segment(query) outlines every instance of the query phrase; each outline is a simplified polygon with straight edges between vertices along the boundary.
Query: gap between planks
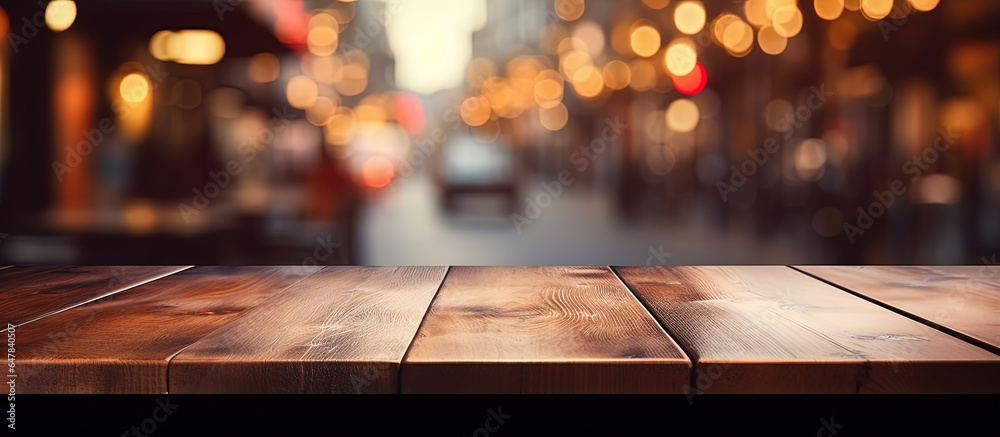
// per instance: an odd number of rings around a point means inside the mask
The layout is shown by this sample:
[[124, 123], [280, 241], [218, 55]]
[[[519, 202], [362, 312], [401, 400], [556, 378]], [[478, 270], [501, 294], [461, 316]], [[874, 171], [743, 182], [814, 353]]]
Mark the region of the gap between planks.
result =
[[[275, 298], [310, 277], [329, 268], [329, 266], [324, 266], [294, 282], [258, 304], [244, 310], [239, 315], [228, 322], [218, 327], [217, 329], [207, 333], [198, 340], [205, 338], [217, 331], [222, 329], [245, 316], [247, 312]], [[179, 354], [197, 342], [197, 340], [183, 347], [166, 359], [166, 394], [170, 394], [170, 377], [172, 368], [171, 363]]]
[[1000, 356], [1000, 348], [944, 325], [938, 323], [890, 304], [868, 296], [861, 292], [853, 290], [845, 286], [819, 276], [810, 273], [788, 264], [789, 268], [807, 276], [832, 286], [838, 289], [900, 315], [961, 340]]
[[684, 343], [678, 340], [679, 337], [672, 333], [667, 324], [663, 322], [628, 282], [624, 280], [619, 270], [619, 266], [608, 266], [625, 288], [631, 293], [633, 298], [641, 305], [660, 326], [677, 346], [680, 348], [691, 364], [689, 378], [688, 387], [692, 394], [697, 394], [697, 377], [699, 369], [699, 365], [697, 355], [692, 352]]

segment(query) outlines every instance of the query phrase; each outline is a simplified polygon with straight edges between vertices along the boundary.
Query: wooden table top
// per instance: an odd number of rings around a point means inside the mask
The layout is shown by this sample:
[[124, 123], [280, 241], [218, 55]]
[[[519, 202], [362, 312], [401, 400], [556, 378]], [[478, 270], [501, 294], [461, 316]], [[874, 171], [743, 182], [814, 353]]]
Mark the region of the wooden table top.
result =
[[1000, 268], [991, 266], [903, 267], [750, 266], [744, 267], [317, 267], [302, 266], [244, 267], [14, 267], [0, 268], [0, 321], [13, 327], [17, 393], [682, 393], [690, 395], [721, 393], [1000, 393]]

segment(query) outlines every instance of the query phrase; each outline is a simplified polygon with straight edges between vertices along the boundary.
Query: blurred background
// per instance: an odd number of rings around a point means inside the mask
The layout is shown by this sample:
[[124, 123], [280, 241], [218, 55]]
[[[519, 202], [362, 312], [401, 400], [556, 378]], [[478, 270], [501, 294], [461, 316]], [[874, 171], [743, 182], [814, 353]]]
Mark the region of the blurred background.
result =
[[0, 3], [0, 263], [127, 264], [537, 264], [994, 263], [1000, 243], [1000, 2], [973, 0], [370, 0], [25, 0]]

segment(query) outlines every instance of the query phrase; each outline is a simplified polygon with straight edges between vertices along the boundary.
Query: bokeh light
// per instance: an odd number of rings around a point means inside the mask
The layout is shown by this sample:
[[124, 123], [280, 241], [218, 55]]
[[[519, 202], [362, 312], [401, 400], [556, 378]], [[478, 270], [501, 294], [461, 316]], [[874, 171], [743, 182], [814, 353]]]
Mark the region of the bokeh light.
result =
[[693, 131], [697, 126], [700, 119], [700, 115], [698, 107], [693, 101], [686, 99], [678, 99], [671, 103], [668, 107], [665, 114], [667, 126], [674, 132], [684, 133]]
[[286, 98], [291, 106], [300, 109], [305, 109], [312, 105], [318, 97], [318, 86], [311, 78], [301, 75], [291, 78], [286, 87]]
[[703, 90], [707, 84], [708, 76], [705, 68], [701, 63], [697, 63], [695, 68], [689, 74], [682, 76], [672, 76], [672, 82], [675, 89], [682, 94], [687, 95], [693, 95], [697, 94]]
[[706, 20], [706, 15], [704, 5], [699, 1], [685, 1], [678, 4], [674, 13], [674, 22], [677, 29], [681, 32], [689, 35], [693, 35], [699, 32], [704, 28]]
[[74, 22], [77, 15], [77, 6], [73, 0], [55, 0], [48, 3], [45, 8], [45, 21], [48, 28], [55, 32], [60, 32], [69, 28]]
[[120, 96], [126, 101], [132, 103], [138, 103], [144, 101], [149, 96], [150, 88], [150, 83], [148, 79], [144, 74], [138, 73], [131, 73], [122, 78], [119, 88]]
[[540, 108], [539, 115], [540, 122], [545, 129], [552, 131], [557, 131], [566, 126], [569, 118], [568, 110], [562, 103], [558, 103], [557, 105], [551, 108]]
[[678, 38], [671, 42], [666, 51], [664, 61], [667, 69], [671, 75], [678, 76], [683, 76], [689, 74], [695, 67], [697, 63], [697, 53], [693, 42], [685, 38]]
[[632, 49], [635, 54], [641, 57], [651, 57], [659, 51], [661, 43], [660, 33], [653, 26], [645, 24], [639, 24], [633, 27], [630, 40]]
[[817, 16], [825, 20], [832, 21], [837, 19], [842, 15], [844, 8], [844, 0], [814, 0], [814, 6]]

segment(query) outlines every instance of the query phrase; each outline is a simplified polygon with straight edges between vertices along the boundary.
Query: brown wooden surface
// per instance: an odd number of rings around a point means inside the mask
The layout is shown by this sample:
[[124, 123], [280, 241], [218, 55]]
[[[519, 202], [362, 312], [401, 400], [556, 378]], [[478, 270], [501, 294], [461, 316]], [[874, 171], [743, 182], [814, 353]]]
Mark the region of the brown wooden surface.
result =
[[315, 267], [196, 267], [117, 294], [29, 323], [17, 329], [17, 367], [19, 371], [18, 393], [165, 393], [167, 389], [167, 362], [185, 347], [228, 322], [241, 312], [258, 304], [319, 269]]
[[195, 343], [170, 362], [170, 389], [172, 393], [397, 393], [399, 365], [445, 275], [446, 267], [327, 267], [273, 299], [249, 311], [223, 328]]
[[616, 393], [679, 392], [689, 377], [690, 361], [608, 267], [452, 267], [402, 364], [401, 386], [403, 393], [555, 393], [578, 392]]
[[1000, 353], [1000, 266], [984, 265], [980, 266], [869, 266], [863, 267], [831, 266], [801, 266], [796, 268], [859, 294], [941, 328], [976, 340], [995, 353]]
[[0, 270], [6, 269], [14, 266], [0, 266]]
[[975, 346], [871, 303], [789, 268], [777, 266], [757, 267], [631, 267], [618, 269], [622, 277], [637, 293], [696, 362], [695, 388], [704, 393], [882, 393], [1000, 392], [1000, 357]]
[[17, 267], [0, 271], [0, 323], [19, 325], [107, 296], [114, 294], [186, 269], [191, 266], [171, 267], [162, 266], [158, 267], [132, 266], [125, 267], [95, 266], [67, 267], [47, 267]]

